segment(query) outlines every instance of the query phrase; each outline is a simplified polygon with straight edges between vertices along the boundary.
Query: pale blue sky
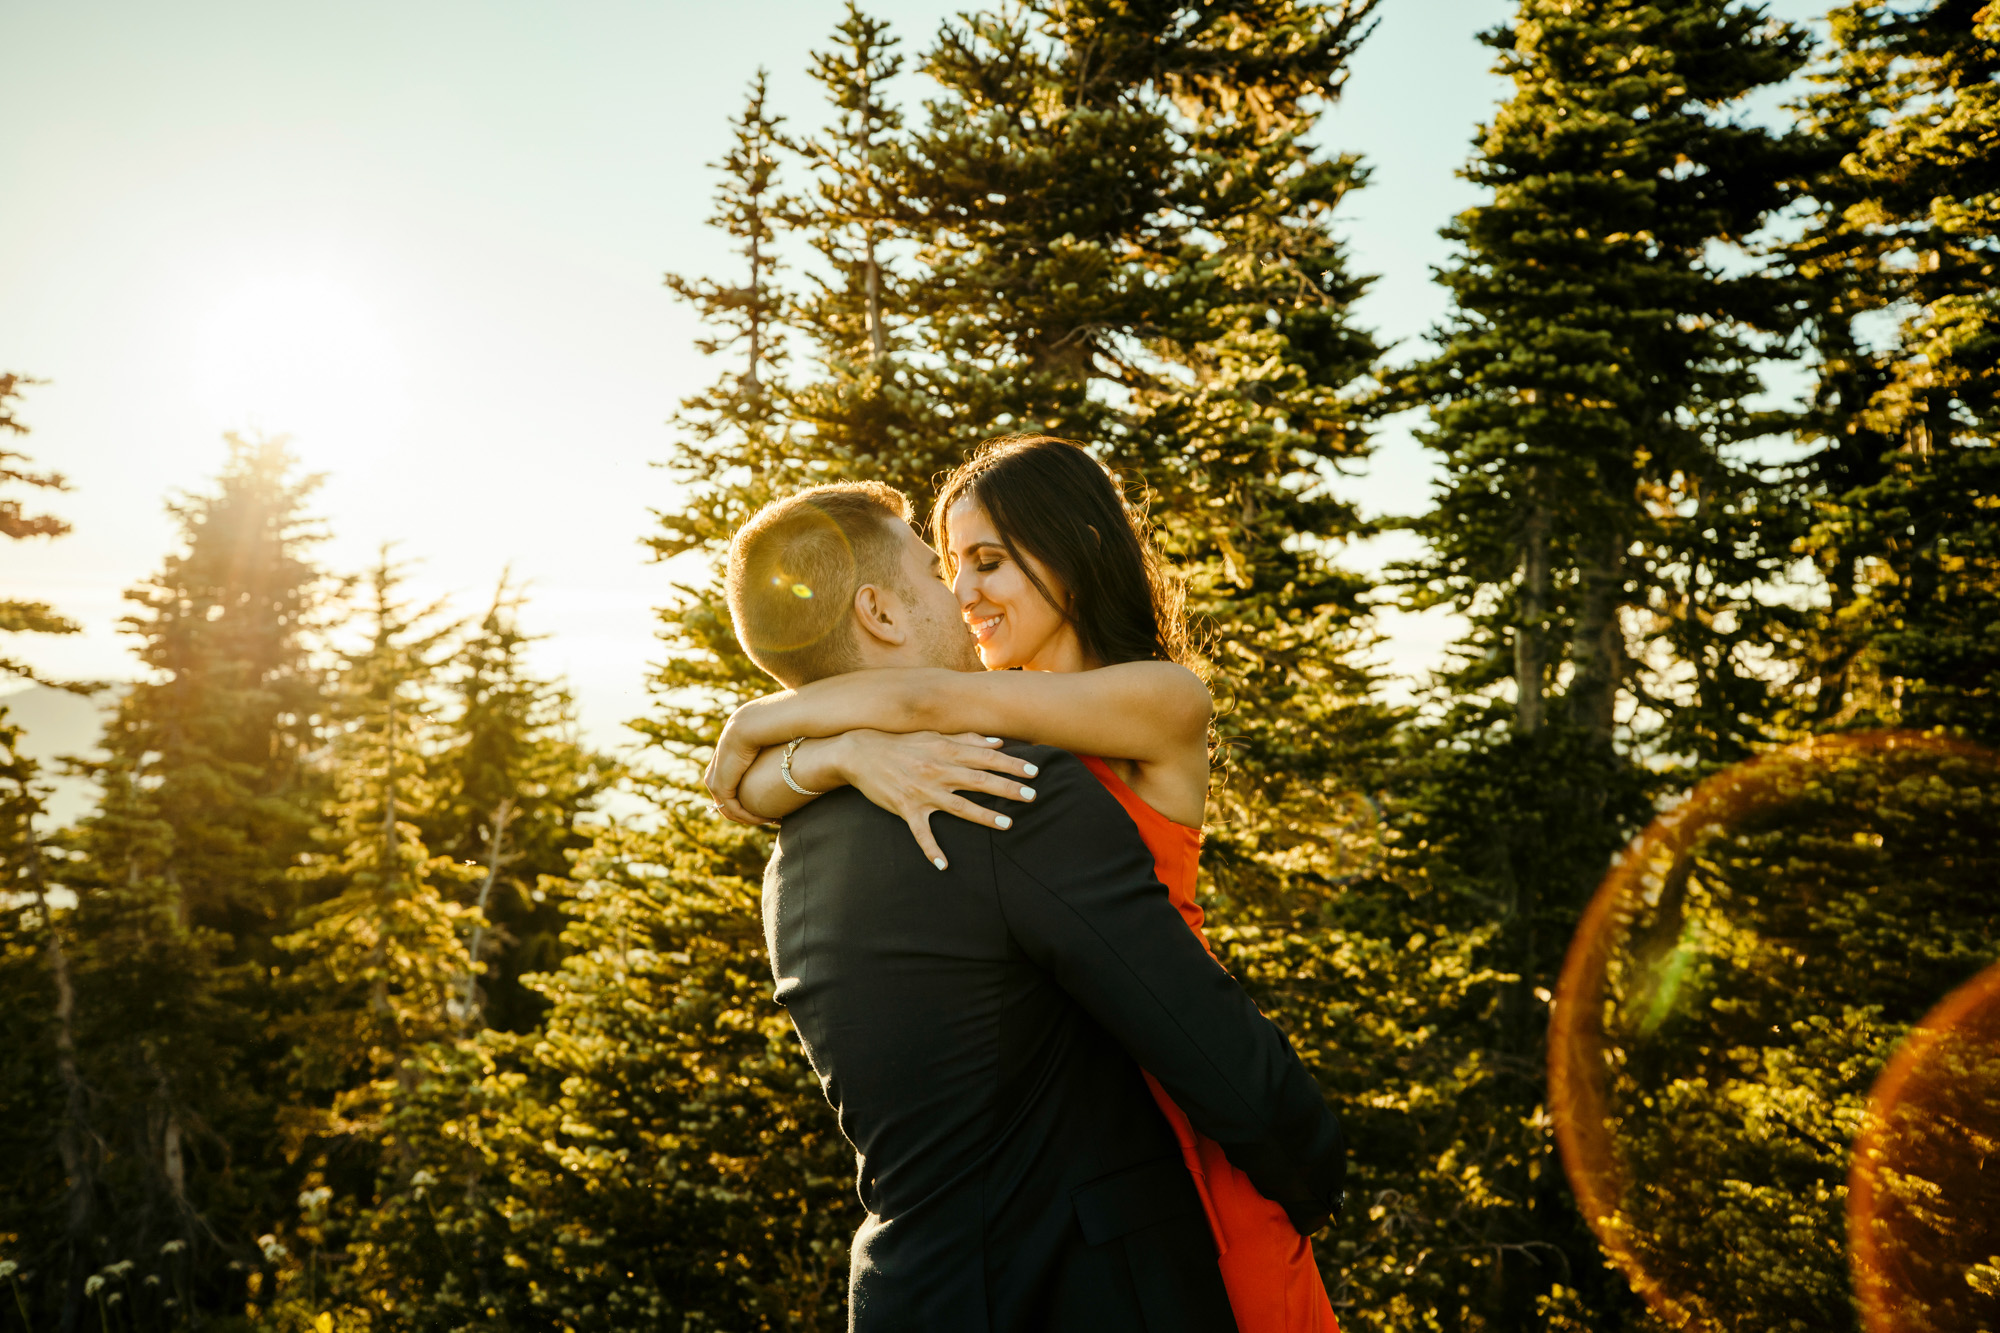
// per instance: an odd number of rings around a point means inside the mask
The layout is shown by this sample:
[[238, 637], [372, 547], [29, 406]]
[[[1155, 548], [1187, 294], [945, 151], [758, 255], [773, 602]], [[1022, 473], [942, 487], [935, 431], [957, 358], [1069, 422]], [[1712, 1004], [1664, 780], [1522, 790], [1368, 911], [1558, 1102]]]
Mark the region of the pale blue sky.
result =
[[[174, 5], [0, 0], [11, 68], [0, 89], [0, 367], [48, 379], [25, 402], [29, 450], [77, 484], [56, 506], [77, 528], [66, 540], [2, 551], [9, 594], [44, 597], [87, 624], [87, 635], [25, 649], [46, 670], [107, 678], [134, 671], [115, 630], [120, 591], [156, 567], [172, 536], [160, 499], [213, 475], [225, 428], [290, 433], [309, 465], [330, 475], [318, 504], [337, 536], [324, 554], [337, 568], [359, 568], [380, 541], [398, 538], [429, 589], [478, 605], [505, 564], [532, 582], [542, 665], [572, 678], [593, 736], [615, 744], [620, 721], [641, 712], [654, 606], [667, 596], [668, 573], [641, 558], [648, 509], [676, 501], [661, 472], [672, 406], [714, 373], [689, 346], [697, 328], [660, 287], [661, 271], [733, 273], [719, 239], [704, 229], [716, 158], [755, 67], [770, 67], [774, 103], [801, 124], [821, 114], [805, 58], [840, 15], [834, 0], [746, 0], [727, 6], [658, 0], [352, 2], [338, 6], [210, 0]], [[1500, 89], [1473, 34], [1509, 13], [1505, 0], [1385, 0], [1382, 23], [1320, 136], [1327, 148], [1364, 153], [1375, 182], [1343, 205], [1357, 269], [1381, 275], [1361, 314], [1390, 340], [1417, 337], [1442, 309], [1428, 270], [1445, 257], [1436, 229], [1475, 196], [1454, 173]], [[1353, 493], [1378, 512], [1421, 505], [1427, 472], [1418, 451], [1395, 429]], [[1394, 622], [1390, 661], [1403, 673], [1423, 670], [1444, 634], [1438, 623]], [[871, 6], [918, 51], [951, 5], [893, 0]]]

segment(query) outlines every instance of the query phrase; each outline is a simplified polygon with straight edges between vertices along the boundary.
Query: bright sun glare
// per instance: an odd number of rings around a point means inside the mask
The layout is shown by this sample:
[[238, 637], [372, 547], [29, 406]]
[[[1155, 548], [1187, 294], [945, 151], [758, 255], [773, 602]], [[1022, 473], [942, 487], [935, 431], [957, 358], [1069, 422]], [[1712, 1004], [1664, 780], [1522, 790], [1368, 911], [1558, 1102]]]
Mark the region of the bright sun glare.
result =
[[309, 451], [380, 443], [386, 417], [401, 415], [403, 360], [390, 324], [357, 283], [320, 268], [271, 268], [224, 275], [209, 289], [216, 294], [195, 322], [190, 350], [198, 395], [215, 419], [248, 428], [295, 436]]

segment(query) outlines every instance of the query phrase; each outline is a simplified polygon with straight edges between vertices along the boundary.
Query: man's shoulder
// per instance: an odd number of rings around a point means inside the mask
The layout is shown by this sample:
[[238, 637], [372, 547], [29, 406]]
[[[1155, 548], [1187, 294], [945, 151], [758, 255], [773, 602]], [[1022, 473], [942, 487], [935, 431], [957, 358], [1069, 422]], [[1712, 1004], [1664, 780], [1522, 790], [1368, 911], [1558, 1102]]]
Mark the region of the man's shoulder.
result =
[[1035, 765], [1037, 769], [1035, 780], [1039, 789], [1053, 781], [1082, 779], [1087, 781], [1094, 780], [1081, 759], [1069, 751], [1052, 746], [1029, 742], [1009, 740], [1002, 745], [1003, 752]]
[[874, 836], [885, 823], [901, 827], [901, 822], [897, 817], [875, 805], [853, 787], [843, 786], [820, 796], [779, 820], [777, 838], [780, 849], [808, 841], [817, 842], [851, 831], [862, 836]]
[[1014, 827], [997, 845], [1004, 851], [1011, 843], [1036, 840], [1032, 835], [1041, 830], [1058, 837], [1074, 837], [1090, 831], [1119, 839], [1129, 833], [1134, 840], [1139, 836], [1127, 813], [1083, 759], [1071, 752], [1051, 746], [1010, 742], [1002, 747], [1005, 752], [1035, 765], [1038, 772], [1029, 780], [1038, 795], [1028, 804], [985, 793], [968, 793], [972, 801], [1015, 817]]
[[1078, 802], [1081, 796], [1085, 809], [1093, 809], [1096, 796], [1105, 796], [1116, 809], [1116, 804], [1084, 762], [1072, 752], [1056, 747], [1026, 742], [1008, 741], [1001, 748], [1006, 753], [1034, 765], [1036, 772], [1028, 780], [1038, 795], [1028, 804], [990, 793], [966, 792], [967, 798], [982, 806], [1006, 813], [1020, 824], [1042, 823], [1080, 814]]

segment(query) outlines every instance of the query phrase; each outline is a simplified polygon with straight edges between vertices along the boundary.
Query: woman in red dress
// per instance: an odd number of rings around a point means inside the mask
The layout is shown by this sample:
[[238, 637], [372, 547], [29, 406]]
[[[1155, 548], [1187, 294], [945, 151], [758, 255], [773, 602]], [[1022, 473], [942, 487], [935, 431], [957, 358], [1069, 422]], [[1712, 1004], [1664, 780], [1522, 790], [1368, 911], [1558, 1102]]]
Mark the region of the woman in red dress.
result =
[[[709, 767], [709, 788], [726, 815], [745, 823], [776, 819], [810, 800], [785, 783], [779, 749], [791, 742], [793, 780], [813, 791], [846, 782], [905, 819], [930, 860], [945, 866], [928, 819], [938, 811], [1005, 829], [1007, 816], [964, 798], [966, 790], [1032, 800], [1025, 764], [995, 749], [1002, 735], [1075, 751], [1130, 815], [1155, 858], [1156, 872], [1189, 927], [1208, 946], [1195, 890], [1209, 772], [1210, 695], [1189, 667], [1178, 600], [1137, 517], [1103, 467], [1075, 444], [1040, 436], [992, 442], [947, 480], [933, 509], [933, 541], [987, 671], [881, 670], [853, 672], [754, 701], [732, 716]], [[1214, 1233], [1224, 1282], [1241, 1333], [1337, 1333], [1338, 1328], [1308, 1241], [1188, 1119], [1148, 1074], [1150, 1090], [1175, 1132]]]

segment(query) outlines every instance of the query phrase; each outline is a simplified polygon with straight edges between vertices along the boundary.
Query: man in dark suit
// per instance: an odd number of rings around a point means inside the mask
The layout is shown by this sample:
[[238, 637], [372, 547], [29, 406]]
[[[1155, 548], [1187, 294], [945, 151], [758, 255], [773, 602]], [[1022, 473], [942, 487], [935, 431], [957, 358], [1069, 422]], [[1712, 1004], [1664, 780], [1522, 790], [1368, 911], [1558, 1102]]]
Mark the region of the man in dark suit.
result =
[[[935, 830], [950, 869], [935, 870], [897, 819], [849, 788], [831, 792], [786, 818], [764, 882], [764, 919], [777, 992], [858, 1156], [858, 1190], [868, 1213], [851, 1251], [850, 1328], [871, 1332], [993, 1330], [1175, 1333], [1234, 1329], [1207, 1222], [1175, 1141], [1139, 1074], [1148, 1069], [1205, 1134], [1309, 1235], [1338, 1210], [1346, 1156], [1339, 1127], [1287, 1042], [1203, 949], [1173, 908], [1131, 819], [1073, 755], [1043, 747], [1007, 747], [1038, 766], [1036, 802], [1016, 807], [1010, 832], [945, 818]], [[732, 549], [728, 590], [738, 632], [753, 658], [789, 687], [846, 670], [893, 666], [977, 668], [968, 636], [932, 553], [907, 525], [905, 498], [884, 486], [819, 487], [768, 507], [744, 526]]]

